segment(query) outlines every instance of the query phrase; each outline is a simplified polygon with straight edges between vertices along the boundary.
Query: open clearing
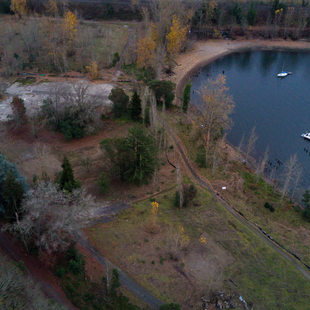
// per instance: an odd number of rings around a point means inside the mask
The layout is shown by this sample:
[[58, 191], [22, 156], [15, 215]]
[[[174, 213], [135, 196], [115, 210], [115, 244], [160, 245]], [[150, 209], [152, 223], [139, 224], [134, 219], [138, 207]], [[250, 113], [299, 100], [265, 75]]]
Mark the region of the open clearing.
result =
[[159, 204], [159, 213], [156, 220], [157, 231], [152, 231], [152, 225], [151, 203], [150, 199], [134, 205], [130, 210], [124, 211], [120, 217], [114, 223], [100, 224], [87, 230], [87, 234], [94, 245], [108, 257], [135, 278], [139, 283], [153, 292], [155, 296], [164, 301], [181, 303], [184, 309], [197, 309], [197, 300], [211, 291], [222, 289], [235, 292], [241, 295], [249, 302], [253, 303], [255, 309], [305, 309], [308, 304], [310, 284], [292, 267], [272, 249], [267, 246], [253, 233], [241, 225], [220, 205], [214, 201], [208, 192], [200, 190], [195, 206], [180, 211], [173, 206], [173, 197], [174, 191], [157, 196], [156, 200]]

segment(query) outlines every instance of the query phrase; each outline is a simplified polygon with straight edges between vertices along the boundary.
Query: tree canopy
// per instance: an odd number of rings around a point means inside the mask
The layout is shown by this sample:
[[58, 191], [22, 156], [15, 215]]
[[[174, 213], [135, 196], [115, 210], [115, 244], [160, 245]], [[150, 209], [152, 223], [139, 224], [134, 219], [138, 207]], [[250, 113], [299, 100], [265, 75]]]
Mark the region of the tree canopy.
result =
[[138, 184], [147, 183], [153, 175], [157, 167], [158, 160], [157, 157], [157, 147], [154, 139], [142, 126], [136, 126], [131, 128], [125, 138], [113, 139], [106, 139], [101, 142], [101, 148], [104, 150], [112, 165], [113, 172], [117, 175], [122, 179], [120, 180]]
[[13, 176], [9, 178], [12, 179], [12, 177], [14, 177], [16, 182], [20, 185], [24, 192], [26, 192], [29, 188], [29, 186], [26, 181], [25, 177], [22, 176], [15, 165], [7, 160], [1, 153], [0, 155], [0, 213], [4, 211], [4, 206], [8, 203], [5, 197], [4, 196], [4, 188], [5, 182], [9, 173]]

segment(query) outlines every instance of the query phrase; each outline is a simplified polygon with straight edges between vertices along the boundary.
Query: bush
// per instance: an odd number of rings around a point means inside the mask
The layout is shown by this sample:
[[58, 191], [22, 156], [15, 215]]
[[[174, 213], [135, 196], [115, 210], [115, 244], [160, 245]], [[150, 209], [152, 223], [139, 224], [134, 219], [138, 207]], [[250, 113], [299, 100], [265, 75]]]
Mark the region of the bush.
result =
[[[193, 185], [183, 185], [183, 203], [182, 207], [186, 207], [190, 205], [196, 196], [197, 192], [197, 190], [195, 186]], [[176, 191], [175, 196], [174, 203], [175, 207], [180, 207], [180, 195], [179, 191]]]
[[310, 208], [309, 206], [305, 208], [302, 214], [304, 219], [310, 222]]
[[24, 100], [16, 96], [15, 95], [11, 103], [11, 108], [13, 113], [11, 116], [12, 120], [15, 124], [15, 126], [20, 126], [24, 125], [27, 121], [26, 110], [24, 103]]
[[78, 139], [83, 137], [84, 135], [84, 126], [82, 126], [75, 120], [77, 119], [72, 119], [70, 116], [65, 119], [60, 121], [59, 126], [59, 131], [64, 134], [64, 135], [67, 140], [72, 140], [70, 139], [76, 138]]
[[109, 99], [112, 101], [113, 105], [113, 112], [115, 117], [118, 118], [127, 114], [127, 110], [129, 101], [129, 97], [126, 94], [123, 89], [119, 88], [113, 88], [109, 96]]
[[207, 167], [206, 160], [206, 151], [204, 147], [200, 147], [197, 152], [195, 162], [197, 163], [200, 168], [205, 168]]
[[182, 109], [184, 113], [186, 113], [188, 109], [188, 106], [190, 102], [191, 85], [191, 84], [192, 83], [188, 82], [185, 87], [184, 89], [183, 96]]
[[65, 276], [66, 272], [65, 268], [64, 267], [60, 267], [55, 271], [55, 275], [61, 278], [63, 278]]
[[174, 93], [175, 87], [175, 83], [171, 82], [172, 81], [158, 80], [154, 80], [149, 83], [149, 87], [154, 91], [157, 103], [160, 107], [164, 102], [167, 108], [171, 107], [172, 104], [175, 96]]
[[104, 173], [102, 173], [99, 178], [98, 181], [98, 185], [100, 188], [101, 192], [105, 194], [108, 191], [110, 184], [109, 180], [106, 174]]
[[20, 217], [22, 214], [22, 206], [21, 208], [22, 201], [24, 194], [24, 190], [22, 186], [16, 179], [12, 173], [13, 172], [8, 172], [8, 173], [4, 182], [3, 187], [4, 209], [4, 213], [6, 218], [12, 222], [18, 219], [16, 213]]
[[120, 56], [118, 52], [116, 52], [115, 54], [114, 52], [112, 64], [113, 67], [119, 62], [120, 58]]
[[82, 255], [78, 255], [78, 256], [74, 261], [73, 259], [69, 261], [68, 268], [69, 271], [76, 275], [82, 275], [85, 271], [85, 261]]
[[138, 68], [135, 64], [131, 64], [129, 65], [125, 65], [122, 67], [124, 71], [128, 74], [133, 75], [138, 79], [136, 80], [143, 81], [144, 83], [148, 83], [155, 79], [156, 75], [156, 74], [153, 68]]
[[180, 195], [179, 191], [177, 191], [175, 192], [174, 205], [176, 207], [180, 207]]
[[68, 86], [64, 86], [63, 89], [56, 89], [51, 98], [45, 99], [41, 108], [41, 116], [45, 123], [50, 126], [54, 130], [63, 133], [68, 140], [81, 138], [88, 134], [94, 133], [100, 123], [99, 121], [100, 115], [97, 109], [100, 104], [100, 101], [92, 96], [88, 96], [88, 84], [81, 82], [72, 84], [72, 89]]
[[122, 181], [139, 184], [146, 183], [150, 180], [158, 166], [158, 157], [157, 155], [158, 151], [154, 137], [147, 132], [146, 129], [141, 126], [135, 126], [129, 130], [127, 137], [115, 139], [106, 139], [101, 142], [101, 147], [106, 153], [112, 165], [112, 169], [115, 175], [119, 176]]
[[275, 210], [273, 206], [267, 202], [264, 204], [264, 206], [265, 208], [270, 210], [270, 212], [274, 212]]
[[4, 184], [8, 174], [11, 173], [14, 177], [16, 182], [20, 184], [22, 188], [25, 193], [29, 189], [29, 185], [26, 183], [26, 179], [21, 175], [14, 164], [10, 162], [1, 154], [0, 155], [0, 214], [4, 211], [4, 207], [7, 202], [3, 195], [4, 193]]

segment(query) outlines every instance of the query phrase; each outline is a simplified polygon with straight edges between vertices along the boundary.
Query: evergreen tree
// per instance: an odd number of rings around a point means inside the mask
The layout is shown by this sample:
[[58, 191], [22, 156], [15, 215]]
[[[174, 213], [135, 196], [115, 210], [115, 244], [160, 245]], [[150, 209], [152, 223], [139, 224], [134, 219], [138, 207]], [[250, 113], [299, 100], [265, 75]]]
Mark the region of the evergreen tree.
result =
[[149, 83], [149, 87], [154, 91], [158, 107], [159, 106], [161, 106], [164, 102], [166, 106], [166, 108], [170, 108], [173, 102], [175, 95], [174, 93], [175, 89], [175, 83], [171, 82], [172, 81], [158, 80], [154, 80]]
[[188, 82], [185, 87], [184, 90], [183, 94], [183, 98], [182, 109], [184, 113], [187, 113], [189, 102], [190, 104], [190, 96], [191, 88], [191, 84], [192, 83]]
[[255, 8], [253, 2], [252, 2], [249, 10], [248, 13], [247, 17], [249, 25], [254, 26], [254, 25], [256, 21], [256, 15], [257, 13]]
[[22, 188], [24, 193], [29, 189], [29, 185], [26, 183], [26, 179], [20, 174], [16, 166], [12, 163], [7, 160], [4, 156], [0, 154], [0, 214], [4, 212], [4, 205], [6, 204], [6, 200], [3, 195], [4, 195], [4, 184], [7, 177], [8, 173], [11, 173], [14, 177], [16, 181], [20, 184]]
[[130, 103], [130, 115], [132, 120], [136, 121], [140, 121], [141, 119], [141, 115], [142, 109], [141, 104], [141, 100], [139, 96], [135, 90], [134, 93]]
[[4, 208], [4, 212], [5, 218], [6, 218], [11, 221], [13, 221], [17, 219], [18, 218], [16, 217], [21, 215], [21, 205], [24, 194], [24, 190], [22, 185], [17, 181], [12, 172], [8, 172], [8, 173], [4, 182], [3, 187]]
[[114, 174], [120, 176], [121, 180], [139, 184], [147, 183], [153, 175], [158, 165], [157, 148], [154, 138], [150, 135], [147, 132], [142, 126], [137, 126], [129, 130], [127, 137], [118, 139], [106, 139], [101, 142], [101, 146], [105, 151], [113, 167]]
[[127, 107], [129, 102], [129, 98], [126, 94], [123, 89], [119, 88], [113, 88], [109, 96], [109, 99], [112, 101], [113, 105], [113, 112], [115, 117], [118, 118], [126, 114], [127, 112]]
[[72, 167], [67, 157], [64, 157], [62, 168], [63, 169], [59, 177], [58, 183], [61, 189], [64, 190], [71, 192], [75, 189], [81, 187], [80, 182], [76, 181], [74, 178]]

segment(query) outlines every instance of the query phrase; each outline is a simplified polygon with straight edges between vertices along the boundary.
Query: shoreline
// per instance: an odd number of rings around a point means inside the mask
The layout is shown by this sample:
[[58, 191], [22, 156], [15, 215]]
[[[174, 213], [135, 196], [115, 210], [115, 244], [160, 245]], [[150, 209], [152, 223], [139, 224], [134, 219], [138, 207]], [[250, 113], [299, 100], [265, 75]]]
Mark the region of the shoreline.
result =
[[222, 57], [226, 56], [230, 54], [250, 50], [294, 50], [305, 51], [310, 50], [310, 42], [304, 41], [271, 40], [240, 40], [236, 41], [226, 40], [209, 40], [207, 41], [197, 41], [193, 46], [192, 50], [178, 56], [176, 63], [178, 64], [174, 70], [175, 74], [169, 78], [173, 82], [176, 84], [176, 94], [175, 103], [179, 105], [181, 104], [183, 89], [190, 78], [203, 67]]

